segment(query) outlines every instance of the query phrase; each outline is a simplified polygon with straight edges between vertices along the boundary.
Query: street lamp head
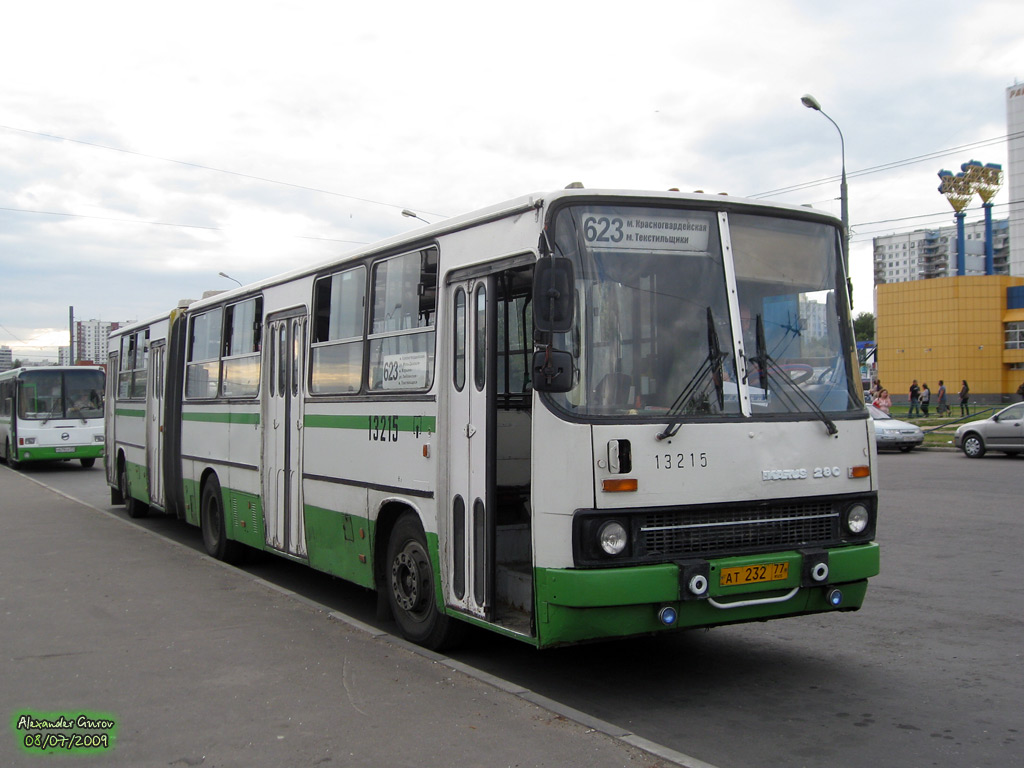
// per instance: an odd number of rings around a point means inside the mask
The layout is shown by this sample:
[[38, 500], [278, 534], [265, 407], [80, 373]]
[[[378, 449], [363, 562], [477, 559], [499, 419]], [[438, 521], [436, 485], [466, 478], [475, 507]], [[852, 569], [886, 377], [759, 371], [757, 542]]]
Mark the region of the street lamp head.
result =
[[801, 97], [801, 102], [805, 107], [810, 108], [817, 111], [821, 111], [821, 105], [811, 94], [806, 94]]
[[400, 212], [402, 216], [407, 217], [418, 218], [416, 214], [412, 211], [408, 209], [404, 209]]

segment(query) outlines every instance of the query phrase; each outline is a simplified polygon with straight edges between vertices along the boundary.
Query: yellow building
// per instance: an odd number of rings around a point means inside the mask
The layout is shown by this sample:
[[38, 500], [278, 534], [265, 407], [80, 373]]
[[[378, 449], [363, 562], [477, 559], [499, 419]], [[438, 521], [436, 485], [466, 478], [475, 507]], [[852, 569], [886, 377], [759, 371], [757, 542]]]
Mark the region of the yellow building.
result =
[[1009, 340], [1024, 321], [1024, 305], [1019, 299], [1024, 289], [1024, 277], [996, 276], [963, 276], [876, 285], [876, 308], [877, 376], [897, 403], [903, 403], [912, 380], [929, 384], [934, 408], [940, 379], [946, 382], [948, 403], [955, 409], [962, 380], [967, 380], [971, 391], [971, 401], [997, 403], [1016, 392], [1024, 378], [1024, 346]]

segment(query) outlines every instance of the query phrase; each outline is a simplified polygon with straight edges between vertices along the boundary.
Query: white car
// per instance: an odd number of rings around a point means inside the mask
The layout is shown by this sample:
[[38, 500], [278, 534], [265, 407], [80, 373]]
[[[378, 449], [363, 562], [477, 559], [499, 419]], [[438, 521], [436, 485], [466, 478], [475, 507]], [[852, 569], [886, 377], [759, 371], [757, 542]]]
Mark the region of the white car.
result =
[[1019, 402], [1005, 408], [986, 419], [963, 424], [956, 430], [954, 442], [956, 447], [963, 450], [964, 454], [971, 458], [980, 458], [989, 450], [1001, 451], [1011, 455], [1024, 452], [1024, 402]]
[[919, 427], [913, 424], [895, 419], [880, 409], [869, 404], [868, 409], [874, 421], [876, 440], [876, 446], [879, 450], [888, 449], [897, 449], [907, 453], [924, 442], [924, 433]]

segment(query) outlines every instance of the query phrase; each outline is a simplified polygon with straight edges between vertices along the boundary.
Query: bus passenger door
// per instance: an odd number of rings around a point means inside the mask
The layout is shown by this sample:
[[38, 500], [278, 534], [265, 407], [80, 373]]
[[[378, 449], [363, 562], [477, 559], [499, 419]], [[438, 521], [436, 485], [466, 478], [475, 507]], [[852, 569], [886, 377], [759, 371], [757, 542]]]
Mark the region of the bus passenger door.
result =
[[104, 464], [108, 484], [112, 489], [116, 489], [118, 485], [116, 453], [116, 404], [119, 352], [111, 351], [108, 355], [105, 384], [104, 422], [105, 446]]
[[448, 286], [448, 306], [453, 309], [448, 315], [449, 361], [447, 381], [449, 407], [447, 430], [448, 465], [446, 535], [448, 546], [443, 547], [447, 604], [472, 615], [492, 621], [495, 573], [494, 554], [495, 447], [494, 436], [496, 361], [493, 342], [496, 322], [493, 275], [484, 278], [458, 282]]
[[281, 314], [268, 318], [264, 339], [264, 369], [267, 373], [264, 387], [262, 491], [266, 542], [269, 547], [297, 557], [307, 557], [302, 503], [301, 477], [304, 359], [306, 344], [306, 315], [304, 311]]
[[148, 480], [150, 504], [163, 508], [165, 506], [163, 480], [164, 384], [165, 356], [166, 343], [161, 341], [152, 345], [150, 349], [146, 409], [146, 440]]

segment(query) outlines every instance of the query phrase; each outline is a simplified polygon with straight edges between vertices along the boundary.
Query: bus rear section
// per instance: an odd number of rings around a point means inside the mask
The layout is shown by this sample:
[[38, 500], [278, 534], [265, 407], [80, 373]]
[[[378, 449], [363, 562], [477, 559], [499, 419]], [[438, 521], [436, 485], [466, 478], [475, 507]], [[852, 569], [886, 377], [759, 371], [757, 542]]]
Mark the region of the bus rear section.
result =
[[85, 467], [90, 467], [104, 454], [103, 423], [104, 372], [100, 367], [71, 366], [57, 367], [22, 368], [4, 373], [0, 379], [0, 455], [12, 468], [27, 462], [77, 460]]

